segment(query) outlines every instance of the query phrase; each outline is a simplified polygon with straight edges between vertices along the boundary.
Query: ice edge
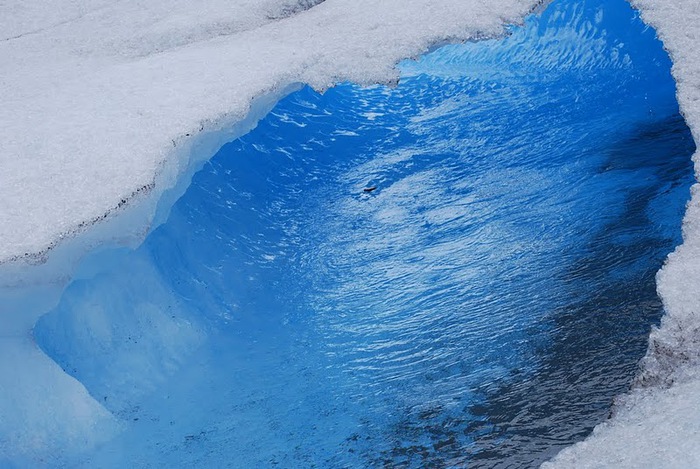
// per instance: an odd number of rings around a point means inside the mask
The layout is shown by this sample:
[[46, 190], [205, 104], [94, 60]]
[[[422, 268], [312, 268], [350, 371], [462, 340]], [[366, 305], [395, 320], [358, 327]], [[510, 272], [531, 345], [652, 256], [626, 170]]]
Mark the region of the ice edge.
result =
[[[653, 327], [649, 337], [648, 348], [630, 392], [616, 398], [609, 420], [598, 425], [587, 439], [564, 449], [551, 461], [543, 464], [542, 468], [590, 468], [613, 467], [625, 468], [658, 467], [700, 467], [700, 451], [696, 443], [700, 437], [700, 422], [698, 411], [700, 407], [700, 261], [700, 183], [693, 184], [682, 224], [683, 242], [670, 254], [657, 275], [657, 290], [664, 306], [664, 313], [659, 327]], [[655, 29], [673, 63], [672, 74], [676, 83], [680, 111], [692, 133], [696, 146], [700, 143], [700, 61], [697, 57], [695, 37], [700, 37], [700, 13], [697, 2], [692, 0], [628, 0], [640, 13], [642, 20]], [[692, 156], [695, 167], [696, 182], [700, 172], [700, 150]]]

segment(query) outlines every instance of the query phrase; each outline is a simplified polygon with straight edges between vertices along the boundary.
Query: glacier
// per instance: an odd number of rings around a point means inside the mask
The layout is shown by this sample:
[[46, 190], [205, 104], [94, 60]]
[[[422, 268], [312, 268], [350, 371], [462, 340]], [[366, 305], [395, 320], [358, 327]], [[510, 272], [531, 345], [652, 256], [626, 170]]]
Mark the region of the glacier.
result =
[[[162, 383], [202, 381], [219, 390], [227, 383], [206, 364], [219, 354], [244, 369], [247, 360], [261, 366], [238, 378], [240, 389], [225, 397], [255, 400], [259, 389], [286, 383], [292, 396], [321, 401], [343, 383], [342, 377], [318, 373], [328, 364], [320, 354], [304, 368], [274, 356], [258, 358], [263, 343], [272, 350], [288, 349], [300, 354], [312, 343], [330, 338], [301, 330], [301, 313], [283, 309], [295, 298], [269, 298], [269, 291], [253, 282], [256, 276], [291, 290], [299, 286], [271, 274], [297, 245], [281, 247], [272, 241], [313, 239], [312, 234], [276, 231], [270, 220], [250, 218], [250, 233], [244, 224], [233, 225], [248, 250], [236, 262], [258, 265], [225, 272], [242, 288], [226, 294], [189, 278], [212, 278], [206, 270], [223, 268], [205, 261], [217, 251], [190, 250], [205, 258], [187, 259], [188, 239], [173, 241], [191, 225], [181, 211], [193, 188], [213, 167], [203, 163], [225, 143], [247, 134], [265, 117], [256, 130], [285, 125], [302, 129], [309, 125], [284, 106], [312, 120], [325, 99], [374, 106], [360, 117], [369, 121], [387, 120], [375, 107], [392, 94], [381, 87], [361, 91], [344, 84], [319, 95], [299, 83], [308, 83], [321, 92], [343, 80], [363, 84], [397, 82], [396, 61], [458, 39], [478, 39], [465, 59], [449, 47], [400, 67], [402, 82], [427, 74], [442, 86], [468, 69], [473, 80], [489, 83], [500, 60], [516, 56], [524, 69], [543, 59], [530, 57], [533, 38], [503, 28], [539, 6], [534, 3], [405, 2], [400, 5], [330, 2], [251, 2], [232, 6], [213, 1], [190, 12], [187, 2], [151, 5], [144, 11], [134, 2], [68, 2], [56, 11], [45, 12], [40, 2], [3, 6], [3, 28], [4, 92], [2, 155], [3, 221], [1, 237], [3, 317], [0, 455], [4, 464], [65, 464], [76, 459], [90, 466], [140, 462], [124, 448], [135, 448], [153, 461], [164, 461], [167, 453], [151, 445], [179, 442], [171, 463], [218, 461], [196, 452], [221, 450], [226, 429], [210, 430], [186, 409], [212, 410], [222, 402], [212, 395], [205, 404], [190, 402], [197, 395], [191, 386], [166, 386]], [[597, 428], [591, 438], [561, 453], [552, 463], [565, 466], [643, 465], [657, 456], [658, 465], [688, 465], [696, 456], [678, 441], [678, 432], [696, 432], [689, 409], [697, 395], [694, 268], [694, 198], [685, 214], [683, 244], [670, 258], [657, 277], [666, 315], [649, 340], [649, 348], [633, 391], [618, 398], [612, 418]], [[436, 226], [465, 216], [439, 204], [450, 196], [431, 187], [440, 172], [419, 173], [384, 190], [387, 179], [363, 180], [367, 174], [383, 173], [422, 160], [413, 150], [372, 160], [344, 175], [359, 196], [338, 209], [361, 222], [365, 205], [378, 201], [376, 220], [397, 227], [406, 222], [407, 195], [426, 194], [435, 205], [426, 222]], [[637, 3], [645, 20], [656, 27], [673, 60], [681, 111], [693, 131], [698, 88], [692, 63], [693, 4]], [[613, 52], [585, 21], [567, 37], [544, 38], [565, 44], [553, 50], [555, 68], [626, 69], [626, 50], [636, 38], [625, 38]], [[674, 89], [665, 87], [649, 102], [628, 114], [648, 109], [676, 135], [684, 131], [667, 104]], [[477, 98], [455, 98], [410, 122], [413, 130], [452, 116]], [[321, 192], [328, 189], [314, 180], [299, 188], [273, 180], [286, 169], [254, 166], [219, 170], [261, 173], [280, 190]], [[488, 377], [507, 380], [508, 363], [527, 375], [530, 363], [494, 352]], [[357, 415], [350, 407], [319, 421], [333, 428], [324, 436], [341, 439], [337, 428], [351, 428]], [[261, 421], [238, 408], [252, 440], [238, 442], [241, 448], [261, 445]], [[413, 253], [440, 262], [461, 252], [455, 246], [444, 252]], [[511, 36], [510, 48], [493, 57], [497, 39], [507, 31]], [[298, 372], [312, 382], [330, 381], [313, 391], [293, 378]], [[287, 329], [310, 335], [302, 342], [286, 343]], [[152, 391], [171, 388], [175, 410]], [[280, 380], [257, 376], [254, 370], [282, 370]], [[248, 310], [284, 312], [267, 318], [245, 316]], [[436, 411], [424, 402], [414, 412], [432, 419]], [[361, 260], [363, 238], [345, 246]], [[348, 129], [331, 138], [351, 141], [358, 133]], [[362, 197], [364, 184], [378, 184], [378, 193]], [[523, 178], [532, 183], [531, 175], [506, 172], [508, 182]], [[316, 448], [324, 444], [313, 431], [305, 442]], [[386, 276], [400, 278], [411, 272], [396, 266]], [[301, 436], [307, 429], [291, 427], [286, 419], [282, 429]], [[484, 184], [494, 190], [507, 184], [493, 177]], [[144, 443], [139, 425], [158, 437]], [[192, 297], [201, 301], [200, 316], [192, 314]], [[444, 383], [448, 387], [474, 387], [467, 381]], [[269, 215], [286, 221], [284, 206]], [[321, 450], [314, 457], [341, 464]], [[393, 240], [405, 243], [408, 233], [397, 231]], [[676, 203], [683, 203], [682, 186], [674, 191]], [[178, 425], [156, 421], [169, 414]], [[663, 219], [668, 199], [656, 208]], [[475, 282], [474, 273], [464, 272], [464, 281]], [[184, 365], [201, 359], [201, 370]], [[260, 464], [251, 453], [240, 460]], [[256, 226], [267, 241], [256, 242]], [[333, 326], [346, 330], [353, 327], [340, 321]], [[263, 152], [250, 134], [250, 147]], [[320, 312], [333, 305], [314, 303]], [[289, 230], [302, 229], [290, 218]], [[590, 50], [576, 48], [587, 39]], [[334, 220], [322, 220], [321, 226], [333, 226]], [[401, 347], [386, 353], [401, 355]]]

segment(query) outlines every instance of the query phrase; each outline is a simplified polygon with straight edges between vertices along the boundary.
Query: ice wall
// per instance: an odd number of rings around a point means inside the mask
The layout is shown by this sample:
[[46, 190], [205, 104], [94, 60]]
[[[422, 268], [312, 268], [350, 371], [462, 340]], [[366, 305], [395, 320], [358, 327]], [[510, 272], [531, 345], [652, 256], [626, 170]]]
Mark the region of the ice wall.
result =
[[[700, 463], [700, 448], [697, 444], [700, 434], [700, 326], [700, 184], [693, 186], [683, 225], [684, 242], [670, 257], [657, 276], [659, 294], [664, 302], [665, 313], [660, 326], [651, 332], [648, 350], [635, 386], [629, 395], [621, 397], [617, 404], [613, 418], [597, 427], [592, 436], [585, 441], [563, 451], [551, 462], [542, 467], [574, 467], [578, 468], [611, 467], [697, 467]], [[645, 22], [655, 27], [674, 63], [672, 71], [677, 83], [678, 102], [696, 142], [700, 142], [700, 58], [697, 47], [700, 30], [700, 4], [695, 0], [633, 0], [633, 5], [640, 9]], [[700, 157], [697, 152], [693, 157], [696, 167], [696, 175], [700, 173]]]

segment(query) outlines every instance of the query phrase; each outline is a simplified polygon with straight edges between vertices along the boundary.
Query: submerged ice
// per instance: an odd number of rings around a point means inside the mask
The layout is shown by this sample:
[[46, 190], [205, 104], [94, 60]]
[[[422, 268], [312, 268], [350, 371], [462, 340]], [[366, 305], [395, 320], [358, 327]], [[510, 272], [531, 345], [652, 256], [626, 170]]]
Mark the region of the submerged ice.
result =
[[[612, 399], [628, 388], [646, 348], [649, 329], [662, 313], [653, 278], [667, 254], [680, 242], [679, 226], [692, 178], [693, 139], [678, 112], [669, 60], [655, 36], [625, 2], [558, 0], [505, 39], [443, 47], [415, 62], [405, 62], [397, 88], [338, 86], [321, 95], [306, 87], [282, 100], [254, 131], [228, 144], [193, 177], [192, 184], [137, 250], [102, 250], [85, 259], [61, 298], [33, 329], [37, 344], [93, 396], [92, 405], [115, 418], [98, 431], [121, 432], [95, 450], [84, 450], [83, 427], [56, 452], [51, 439], [31, 441], [33, 428], [3, 447], [4, 462], [95, 466], [158, 465], [316, 466], [535, 465], [583, 437], [608, 415]], [[10, 437], [21, 415], [1, 429]]]

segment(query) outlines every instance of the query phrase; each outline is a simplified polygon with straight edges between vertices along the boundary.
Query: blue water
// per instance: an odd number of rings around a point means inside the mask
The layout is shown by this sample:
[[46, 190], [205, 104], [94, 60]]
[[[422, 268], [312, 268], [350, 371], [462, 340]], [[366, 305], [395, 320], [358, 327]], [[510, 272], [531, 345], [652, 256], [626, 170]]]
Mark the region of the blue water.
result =
[[666, 256], [680, 241], [680, 224], [692, 179], [693, 139], [678, 112], [669, 59], [654, 35], [623, 0], [557, 0], [505, 39], [441, 47], [416, 62], [403, 62], [401, 82], [396, 88], [341, 85], [321, 95], [307, 87], [285, 98], [251, 133], [223, 147], [196, 176], [163, 225], [155, 229], [136, 252], [108, 251], [88, 261], [57, 307], [39, 321], [34, 334], [41, 347], [125, 423], [121, 437], [79, 460], [86, 466], [311, 467], [533, 467], [587, 434], [608, 415], [613, 398], [628, 388], [646, 348], [648, 331], [662, 313], [653, 278]]

